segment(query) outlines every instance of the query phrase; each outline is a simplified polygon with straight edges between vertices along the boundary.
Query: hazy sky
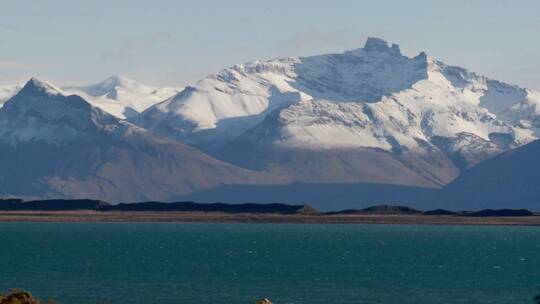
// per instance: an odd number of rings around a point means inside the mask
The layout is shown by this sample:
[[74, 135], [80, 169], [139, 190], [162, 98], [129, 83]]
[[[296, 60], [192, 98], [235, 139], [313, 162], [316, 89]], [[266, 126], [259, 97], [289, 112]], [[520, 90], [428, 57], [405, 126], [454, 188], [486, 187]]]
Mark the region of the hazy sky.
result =
[[294, 55], [307, 55], [341, 51], [362, 47], [367, 36], [376, 36], [400, 45], [404, 53], [412, 56], [423, 50], [431, 56], [451, 64], [462, 66], [485, 75], [523, 86], [540, 89], [540, 1], [496, 1], [492, 0], [442, 1], [431, 0], [421, 1], [340, 1], [248, 0], [244, 1], [112, 0], [75, 1], [67, 0], [0, 0], [0, 84], [20, 83], [33, 75], [61, 85], [92, 83], [111, 75], [123, 75], [149, 84], [162, 85], [185, 85], [227, 66], [252, 60]]

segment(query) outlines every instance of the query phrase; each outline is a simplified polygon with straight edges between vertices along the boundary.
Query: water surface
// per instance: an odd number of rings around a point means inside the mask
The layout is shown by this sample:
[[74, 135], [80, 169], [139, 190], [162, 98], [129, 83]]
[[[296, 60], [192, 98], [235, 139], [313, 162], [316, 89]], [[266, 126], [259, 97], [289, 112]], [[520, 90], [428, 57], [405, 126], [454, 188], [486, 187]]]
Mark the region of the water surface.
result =
[[463, 303], [530, 303], [540, 284], [540, 228], [526, 227], [340, 225], [191, 224], [64, 223], [0, 223], [0, 290], [16, 287], [30, 290], [39, 297], [56, 299], [63, 303], [94, 303], [105, 300], [113, 304], [134, 303], [253, 303], [256, 298], [269, 297], [276, 303], [408, 303], [412, 304]]

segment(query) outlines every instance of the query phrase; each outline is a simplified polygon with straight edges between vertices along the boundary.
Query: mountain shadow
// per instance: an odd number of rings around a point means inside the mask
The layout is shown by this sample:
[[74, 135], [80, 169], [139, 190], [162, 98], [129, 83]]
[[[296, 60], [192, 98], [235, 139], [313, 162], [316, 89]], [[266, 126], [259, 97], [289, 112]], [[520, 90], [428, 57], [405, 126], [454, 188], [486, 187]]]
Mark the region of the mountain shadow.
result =
[[336, 184], [318, 183], [314, 184], [302, 183], [294, 183], [283, 185], [224, 185], [201, 191], [182, 197], [180, 199], [207, 203], [219, 201], [226, 203], [273, 203], [277, 202], [289, 204], [308, 204], [322, 211], [331, 211], [347, 209], [359, 209], [381, 204], [403, 205], [414, 208], [428, 210], [435, 205], [434, 199], [439, 189], [395, 185], [364, 183], [344, 183]]

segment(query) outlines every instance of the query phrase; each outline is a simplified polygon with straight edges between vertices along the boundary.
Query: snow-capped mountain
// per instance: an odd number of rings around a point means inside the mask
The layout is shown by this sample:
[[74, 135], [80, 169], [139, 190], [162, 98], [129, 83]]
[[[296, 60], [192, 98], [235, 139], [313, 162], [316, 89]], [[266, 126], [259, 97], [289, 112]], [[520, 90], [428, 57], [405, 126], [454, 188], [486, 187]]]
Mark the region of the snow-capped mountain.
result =
[[282, 179], [236, 167], [215, 159], [198, 150], [175, 141], [164, 139], [126, 121], [119, 119], [91, 104], [78, 95], [67, 95], [55, 86], [33, 78], [14, 96], [6, 102], [0, 111], [0, 195], [48, 198], [90, 198], [107, 200], [115, 202], [143, 200], [172, 200], [182, 195], [225, 184], [275, 183]]
[[[192, 144], [226, 159], [233, 153], [230, 146], [239, 146], [238, 142], [249, 142], [253, 148], [268, 146], [301, 150], [324, 151], [340, 149], [372, 149], [397, 155], [408, 154], [426, 155], [436, 151], [441, 152], [459, 168], [463, 169], [503, 151], [528, 143], [537, 137], [537, 106], [539, 93], [486, 78], [461, 68], [447, 65], [428, 56], [423, 52], [411, 58], [401, 54], [399, 47], [377, 38], [369, 38], [363, 48], [342, 53], [307, 57], [295, 57], [253, 62], [237, 65], [205, 78], [185, 89], [174, 97], [149, 108], [132, 121], [159, 133]], [[438, 184], [450, 181], [456, 174], [448, 171]], [[226, 149], [225, 156], [219, 151], [223, 145]]]
[[[435, 146], [420, 137], [404, 122], [411, 118], [411, 113], [396, 105], [390, 106], [386, 109], [380, 109], [377, 103], [336, 103], [325, 101], [308, 100], [298, 102], [274, 111], [266, 117], [262, 123], [249, 130], [231, 142], [219, 148], [215, 152], [220, 158], [245, 167], [293, 176], [302, 182], [368, 182], [428, 186], [440, 186], [449, 182], [459, 173], [451, 161]], [[393, 133], [384, 133], [379, 131], [387, 128]], [[388, 114], [395, 115], [388, 119]]]
[[82, 98], [76, 95], [67, 96], [58, 88], [48, 83], [32, 78], [17, 94], [6, 102], [0, 112], [0, 143], [14, 146], [31, 142], [43, 142], [49, 144], [57, 144], [89, 138], [100, 131], [125, 132], [129, 128], [129, 124], [118, 120], [101, 110], [92, 106]]
[[156, 103], [161, 102], [175, 95], [181, 89], [169, 87], [156, 87], [144, 85], [130, 79], [124, 77], [112, 76], [99, 83], [88, 86], [81, 86], [63, 87], [64, 91], [69, 94], [76, 94], [81, 96], [94, 105], [117, 117], [122, 119], [134, 116], [138, 114]]
[[527, 90], [526, 93], [527, 97], [521, 101], [501, 111], [501, 116], [507, 121], [513, 124], [521, 127], [527, 129], [533, 130], [536, 137], [540, 137], [540, 93], [538, 92]]
[[472, 167], [506, 151], [517, 148], [537, 139], [540, 134], [540, 93], [487, 78], [459, 67], [451, 66], [421, 53], [413, 57], [404, 56], [397, 45], [389, 45], [381, 39], [369, 38], [363, 48], [338, 54], [286, 58], [240, 64], [209, 76], [173, 95], [174, 89], [151, 88], [123, 78], [113, 77], [93, 86], [60, 88], [32, 78], [22, 89], [7, 86], [0, 97], [13, 95], [0, 110], [0, 194], [48, 197], [80, 197], [124, 201], [153, 199], [164, 200], [186, 197], [219, 197], [227, 190], [233, 201], [247, 195], [252, 198], [267, 190], [261, 185], [288, 184], [274, 189], [295, 189], [298, 181], [306, 189], [339, 185], [358, 185], [359, 189], [393, 189], [397, 186], [441, 187], [450, 183], [462, 172], [471, 172]]
[[2, 85], [4, 86], [0, 86], [0, 108], [4, 103], [6, 101], [18, 92], [21, 88], [21, 86], [15, 85]]
[[[55, 88], [59, 91], [66, 95], [79, 95], [93, 105], [119, 118], [123, 119], [135, 116], [149, 107], [157, 103], [164, 101], [179, 92], [182, 88], [164, 87], [157, 87], [145, 85], [124, 77], [112, 76], [94, 85], [82, 86], [67, 86]], [[0, 87], [0, 107], [6, 101], [17, 93], [23, 87], [19, 85], [5, 85]]]

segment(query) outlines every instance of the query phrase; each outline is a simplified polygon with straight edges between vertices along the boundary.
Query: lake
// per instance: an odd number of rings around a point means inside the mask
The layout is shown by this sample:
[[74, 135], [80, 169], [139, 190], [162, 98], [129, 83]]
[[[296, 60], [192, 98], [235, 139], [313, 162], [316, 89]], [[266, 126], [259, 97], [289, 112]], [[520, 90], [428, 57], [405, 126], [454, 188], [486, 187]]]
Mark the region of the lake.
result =
[[341, 225], [200, 224], [140, 223], [93, 224], [89, 223], [0, 223], [0, 290], [5, 291], [13, 287], [30, 290], [40, 298], [53, 298], [62, 303], [94, 303], [106, 301], [113, 304], [134, 303], [196, 303], [251, 304], [257, 299], [267, 297], [275, 303], [389, 303], [431, 304], [444, 303], [529, 303], [540, 287], [540, 227]]

